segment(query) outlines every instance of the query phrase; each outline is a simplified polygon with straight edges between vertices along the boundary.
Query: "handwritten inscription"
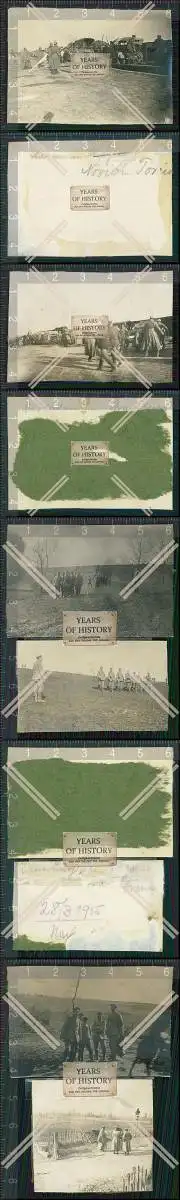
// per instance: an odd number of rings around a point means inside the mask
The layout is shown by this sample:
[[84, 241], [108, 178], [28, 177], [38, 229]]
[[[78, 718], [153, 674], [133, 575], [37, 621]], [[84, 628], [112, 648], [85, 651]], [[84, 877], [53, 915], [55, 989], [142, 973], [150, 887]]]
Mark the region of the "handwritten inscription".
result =
[[168, 155], [166, 161], [161, 161], [161, 157], [154, 154], [150, 156], [144, 157], [133, 154], [125, 156], [115, 153], [112, 155], [94, 156], [88, 163], [83, 165], [81, 169], [81, 173], [82, 177], [96, 177], [111, 178], [117, 175], [124, 177], [128, 176], [133, 177], [141, 175], [154, 176], [170, 176], [172, 171], [171, 161]]

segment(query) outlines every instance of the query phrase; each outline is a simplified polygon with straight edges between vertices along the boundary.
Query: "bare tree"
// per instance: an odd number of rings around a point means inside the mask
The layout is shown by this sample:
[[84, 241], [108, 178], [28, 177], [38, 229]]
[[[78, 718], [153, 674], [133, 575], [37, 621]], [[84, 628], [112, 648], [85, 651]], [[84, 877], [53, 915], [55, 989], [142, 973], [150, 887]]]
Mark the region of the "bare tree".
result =
[[49, 564], [49, 556], [48, 543], [47, 539], [43, 539], [35, 541], [32, 548], [33, 552], [33, 557], [35, 565], [40, 573], [46, 576]]
[[34, 560], [38, 569], [43, 573], [45, 572], [49, 565], [49, 556], [48, 543], [47, 539], [43, 539], [36, 541], [33, 546], [33, 550]]
[[142, 556], [143, 552], [144, 544], [144, 538], [145, 528], [143, 525], [139, 525], [137, 529], [137, 533], [135, 553], [135, 561], [133, 569], [133, 578], [138, 572], [138, 570], [142, 564], [143, 560]]

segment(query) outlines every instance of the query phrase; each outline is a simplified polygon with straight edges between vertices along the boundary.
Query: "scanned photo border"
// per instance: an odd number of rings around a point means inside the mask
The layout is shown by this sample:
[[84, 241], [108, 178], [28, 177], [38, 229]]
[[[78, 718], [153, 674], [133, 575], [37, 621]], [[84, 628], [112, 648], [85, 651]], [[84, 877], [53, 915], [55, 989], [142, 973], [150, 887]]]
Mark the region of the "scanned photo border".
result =
[[[166, 145], [172, 156], [172, 173], [171, 177], [172, 199], [172, 251], [168, 256], [161, 254], [150, 255], [147, 250], [147, 262], [154, 263], [158, 261], [163, 266], [168, 260], [169, 264], [178, 260], [179, 244], [179, 235], [177, 217], [178, 196], [179, 188], [179, 135], [175, 130], [169, 134], [166, 126], [165, 131], [157, 134], [153, 130], [153, 135], [135, 133], [134, 129], [125, 132], [113, 129], [110, 134], [104, 133], [98, 129], [91, 134], [86, 130], [84, 135], [68, 133], [61, 135], [61, 130], [49, 130], [45, 126], [44, 133], [40, 134], [36, 127], [30, 136], [26, 130], [24, 135], [16, 130], [14, 136], [9, 136], [3, 153], [3, 171], [6, 178], [8, 172], [8, 223], [7, 219], [7, 205], [5, 200], [5, 220], [8, 225], [6, 241], [6, 252], [10, 265], [14, 258], [20, 263], [28, 260], [28, 256], [24, 256], [18, 249], [18, 153], [21, 146], [26, 154], [37, 153], [39, 145], [47, 146], [47, 162], [48, 160], [48, 145], [56, 154], [56, 146], [61, 149], [70, 147], [72, 153], [74, 147], [81, 149], [85, 162], [87, 153], [93, 153], [93, 144], [97, 150], [99, 141], [101, 149], [108, 144], [112, 158], [119, 152], [122, 143], [131, 144], [131, 151], [135, 158], [136, 151], [132, 149], [133, 143], [137, 145], [137, 152], [141, 154], [141, 146], [145, 156], [152, 152], [152, 142], [155, 154], [162, 145]], [[146, 247], [137, 244], [136, 252], [124, 255], [118, 254], [113, 255], [114, 270], [116, 265], [132, 263], [136, 263], [137, 255], [146, 260]], [[30, 248], [29, 262], [36, 264], [36, 260], [53, 262], [53, 256], [48, 254], [48, 242], [46, 238], [42, 254], [38, 254], [38, 248], [33, 252]], [[104, 259], [109, 264], [108, 252], [105, 257], [94, 253], [89, 261], [100, 263]], [[78, 263], [82, 261], [81, 256], [73, 256], [73, 262]], [[61, 266], [61, 254], [58, 261]], [[68, 255], [67, 263], [71, 260]]]
[[[3, 1083], [3, 1110], [2, 1115], [4, 1122], [4, 1155], [26, 1136], [31, 1130], [31, 1093], [28, 1088], [7, 1076], [7, 1053], [8, 1009], [5, 1016], [6, 1041], [3, 1037], [3, 1050], [4, 1056], [2, 1077]], [[160, 1141], [169, 1147], [170, 1152], [178, 1156], [177, 1139], [178, 1094], [177, 1047], [178, 1026], [176, 1022], [174, 1034], [172, 1068], [172, 1076], [167, 1093], [166, 1080], [162, 1091], [162, 1081], [157, 1081], [154, 1090], [154, 1108], [155, 1132]], [[11, 1170], [2, 1172], [2, 1197], [11, 1200], [13, 1195], [20, 1197], [34, 1197], [31, 1152], [29, 1150]], [[178, 1196], [178, 1170], [173, 1173], [155, 1154], [153, 1167], [154, 1177], [154, 1194], [162, 1198], [166, 1195], [174, 1198]], [[172, 12], [173, 58], [173, 84], [174, 128], [177, 124], [178, 104], [178, 41], [179, 27], [177, 19], [177, 3], [170, 4], [169, 0], [164, 4], [155, 6], [170, 8]], [[7, 42], [7, 6], [5, 0], [2, 0], [3, 51], [1, 60], [2, 74], [2, 112], [6, 120]], [[6, 342], [7, 330], [6, 303], [7, 291], [4, 279], [2, 296], [3, 310], [3, 351], [5, 366], [3, 378], [4, 390], [6, 387]], [[178, 396], [174, 397], [174, 421], [175, 449], [177, 443], [178, 421]], [[6, 415], [6, 391], [3, 392], [4, 403], [3, 448], [5, 452], [4, 434]], [[25, 394], [26, 389], [20, 384], [16, 389], [12, 389], [12, 394]], [[73, 390], [67, 385], [57, 394], [65, 396]], [[85, 390], [91, 395], [91, 384], [79, 388], [79, 396]], [[138, 0], [138, 4], [131, 0], [131, 7], [137, 8], [143, 7], [142, 0]], [[5, 258], [5, 240], [3, 232], [3, 258]], [[102, 395], [110, 394], [108, 389], [103, 389]], [[41, 8], [41, 0], [36, 0], [36, 6]], [[101, 0], [100, 9], [108, 7]], [[114, 388], [112, 393], [118, 397], [118, 389]], [[128, 0], [124, 0], [124, 7], [129, 7]], [[89, 127], [89, 136], [93, 136], [93, 130]], [[62, 7], [71, 7], [67, 1]], [[6, 1126], [7, 1112], [8, 1114], [8, 1131]], [[152, 745], [152, 734], [148, 743]], [[40, 136], [44, 135], [44, 125]], [[141, 133], [138, 126], [137, 137]], [[14, 7], [10, 0], [9, 8]], [[172, 1018], [175, 1020], [175, 1007]], [[77, 0], [76, 7], [81, 8]], [[67, 738], [63, 734], [63, 743]], [[169, 125], [169, 134], [171, 137], [171, 129]], [[60, 130], [62, 137], [64, 127]], [[81, 137], [84, 132], [81, 126]], [[1, 599], [4, 601], [4, 590]], [[139, 744], [143, 744], [142, 736]], [[177, 317], [177, 310], [173, 316]], [[52, 389], [48, 386], [48, 393]], [[162, 745], [167, 744], [162, 740]], [[160, 390], [156, 388], [156, 394]], [[52, 395], [58, 392], [52, 391]], [[162, 394], [166, 394], [165, 388]], [[50, 131], [52, 137], [52, 126]]]
[[[178, 94], [179, 86], [178, 63], [178, 41], [177, 37], [178, 17], [176, 0], [168, 0], [162, 4], [162, 0], [156, 0], [154, 7], [158, 10], [164, 9], [171, 13], [172, 41], [172, 83], [173, 105], [173, 126], [178, 127]], [[93, 0], [87, 0], [85, 11], [79, 0], [75, 3], [63, 2], [58, 4], [49, 0], [49, 4], [42, 5], [42, 0], [36, 0], [36, 8], [41, 10], [42, 6], [52, 10], [56, 7], [62, 11], [77, 9], [82, 15], [90, 9], [97, 8]], [[124, 0], [122, 5], [117, 2], [114, 6], [115, 10], [120, 12], [122, 7], [125, 10], [131, 7], [135, 12], [145, 8], [144, 0], [131, 0], [131, 4]], [[6, 59], [6, 65], [5, 82], [3, 100], [4, 120], [7, 121], [6, 83], [8, 68], [8, 63]], [[102, 14], [110, 11], [113, 6], [109, 6], [101, 0], [98, 6]], [[9, 11], [16, 6], [20, 10], [25, 6], [22, 0], [16, 5], [13, 0], [9, 0], [8, 7]], [[4, 40], [7, 44], [7, 11], [4, 15]], [[70, 128], [63, 124], [62, 129]], [[78, 129], [78, 125], [74, 125], [74, 129]], [[156, 128], [161, 128], [159, 123]], [[107, 123], [106, 128], [110, 128]], [[93, 128], [93, 124], [89, 128]], [[9, 128], [13, 127], [9, 125]]]
[[[18, 1200], [35, 1200], [33, 1169], [32, 1122], [32, 1083], [28, 1080], [18, 1080], [9, 1076], [8, 1081], [10, 1111], [13, 1118], [9, 1127], [6, 1106], [7, 1089], [6, 1084], [6, 1072], [5, 1068], [2, 1075], [4, 1104], [2, 1131], [2, 1187], [2, 1199], [12, 1200], [12, 1195]], [[178, 1004], [173, 1004], [171, 1014], [171, 1055], [172, 1069], [170, 1078], [156, 1078], [153, 1084], [153, 1193], [156, 1197], [163, 1198], [166, 1194], [169, 1200], [178, 1196], [178, 1148], [177, 1119], [179, 1102], [177, 1060], [178, 1032], [179, 1028], [178, 1013]], [[8, 1034], [8, 1006], [3, 1003], [3, 1063], [6, 1068], [6, 1038]], [[173, 987], [178, 993], [179, 987], [179, 962], [166, 959], [164, 961], [164, 969], [173, 967]], [[45, 961], [41, 955], [41, 964], [56, 966], [57, 958], [51, 959], [46, 954]], [[2, 978], [3, 990], [6, 990], [7, 969], [5, 964]], [[77, 955], [75, 965], [82, 965]], [[151, 1200], [152, 1193], [147, 1191], [147, 1197]], [[15, 965], [12, 956], [9, 965]], [[78, 1200], [78, 1194], [73, 1193], [75, 1200]], [[168, 1162], [168, 1154], [172, 1160]], [[62, 1195], [60, 1191], [56, 1195]]]

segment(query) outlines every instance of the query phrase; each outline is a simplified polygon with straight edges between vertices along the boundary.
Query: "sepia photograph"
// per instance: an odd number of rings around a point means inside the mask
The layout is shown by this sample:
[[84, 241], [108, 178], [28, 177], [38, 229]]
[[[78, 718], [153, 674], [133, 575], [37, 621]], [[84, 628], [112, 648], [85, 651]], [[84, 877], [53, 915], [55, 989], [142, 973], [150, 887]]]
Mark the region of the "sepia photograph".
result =
[[54, 256], [58, 258], [113, 256], [127, 257], [150, 254], [168, 257], [172, 256], [172, 142], [152, 137], [146, 148], [144, 135], [142, 139], [118, 137], [113, 146], [112, 140], [89, 140], [86, 150], [76, 139], [68, 141], [36, 141], [32, 149], [29, 142], [9, 143], [8, 152], [8, 254]]
[[18, 710], [17, 727], [19, 732], [45, 732], [114, 731], [159, 731], [168, 730], [168, 684], [167, 641], [151, 641], [120, 641], [111, 645], [107, 642], [85, 645], [78, 643], [68, 645], [59, 640], [28, 640], [17, 640], [16, 647]]
[[33, 6], [10, 9], [8, 29], [8, 122], [27, 124], [32, 123], [66, 125], [88, 126], [107, 125], [143, 125], [148, 128], [160, 124], [169, 125], [173, 120], [172, 73], [172, 41], [171, 10], [146, 5], [143, 10], [127, 8], [105, 10], [101, 8], [91, 9], [41, 8], [38, 13]]
[[125, 859], [113, 862], [89, 861], [70, 861], [66, 861], [19, 860], [14, 863], [13, 921], [13, 938], [14, 950], [41, 950], [54, 947], [64, 950], [133, 953], [149, 952], [158, 953], [163, 951], [163, 913], [164, 869], [163, 860], [154, 861], [150, 860], [139, 861]]
[[121, 858], [128, 849], [128, 856], [158, 858], [171, 857], [173, 853], [173, 752], [171, 746], [162, 751], [162, 747], [103, 747], [73, 747], [33, 746], [26, 747], [9, 745], [5, 772], [7, 776], [8, 823], [8, 858], [37, 857], [62, 858], [64, 853], [64, 834], [75, 830], [80, 834], [82, 830], [87, 834], [90, 842], [90, 825], [96, 836], [99, 830], [105, 832], [110, 828], [115, 837], [117, 858]]
[[[56, 1078], [64, 1075], [64, 1086], [68, 1086], [69, 1064], [74, 1064], [74, 1085], [78, 1088], [76, 1072], [78, 1063], [88, 1065], [87, 1083], [91, 1081], [91, 1064], [115, 1063], [117, 1078], [152, 1078], [171, 1075], [171, 1012], [173, 972], [171, 967], [140, 965], [137, 973], [137, 966], [47, 966], [31, 966], [8, 966], [8, 990], [14, 1002], [9, 1012], [10, 1075], [33, 1078]], [[23, 1019], [23, 1014], [31, 1019], [28, 1024]]]
[[172, 510], [173, 504], [173, 403], [171, 398], [157, 397], [147, 395], [139, 398], [125, 397], [106, 398], [99, 396], [41, 397], [37, 395], [25, 397], [14, 395], [8, 397], [8, 509], [30, 510], [32, 503], [37, 510], [50, 509], [64, 512], [62, 508], [85, 507], [93, 509], [104, 508], [122, 510], [139, 509], [145, 511], [149, 509]]
[[32, 1081], [33, 1155], [34, 1179], [35, 1191], [45, 1193], [106, 1193], [151, 1191], [153, 1186], [152, 1170], [153, 1154], [153, 1094], [152, 1081], [147, 1079], [117, 1082], [117, 1096], [103, 1096], [99, 1093], [95, 1095], [64, 1096], [62, 1081]]
[[114, 643], [121, 638], [170, 637], [173, 633], [173, 591], [176, 541], [172, 524], [116, 524], [112, 537], [112, 527], [107, 524], [90, 524], [87, 528], [87, 535], [83, 536], [83, 526], [76, 524], [32, 524], [8, 524], [5, 548], [7, 567], [6, 604], [7, 632], [9, 636], [28, 638], [38, 637], [61, 638], [64, 643], [72, 642], [107, 641]]
[[48, 380], [74, 383], [84, 381], [98, 383], [136, 383], [148, 388], [149, 384], [167, 384], [172, 382], [173, 363], [172, 358], [173, 347], [172, 330], [173, 306], [173, 273], [169, 268], [166, 272], [150, 268], [143, 271], [124, 271], [93, 272], [45, 271], [11, 272], [9, 290], [8, 383], [28, 382], [35, 386]]

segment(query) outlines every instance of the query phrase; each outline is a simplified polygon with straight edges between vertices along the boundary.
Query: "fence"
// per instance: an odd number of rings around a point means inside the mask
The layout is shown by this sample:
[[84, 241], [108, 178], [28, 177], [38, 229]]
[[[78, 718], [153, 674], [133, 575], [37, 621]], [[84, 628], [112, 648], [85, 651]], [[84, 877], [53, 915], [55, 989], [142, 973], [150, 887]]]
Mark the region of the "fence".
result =
[[149, 1191], [152, 1186], [152, 1176], [150, 1172], [142, 1167], [138, 1164], [137, 1166], [122, 1179], [122, 1192], [134, 1192]]

